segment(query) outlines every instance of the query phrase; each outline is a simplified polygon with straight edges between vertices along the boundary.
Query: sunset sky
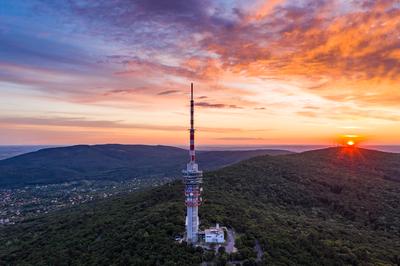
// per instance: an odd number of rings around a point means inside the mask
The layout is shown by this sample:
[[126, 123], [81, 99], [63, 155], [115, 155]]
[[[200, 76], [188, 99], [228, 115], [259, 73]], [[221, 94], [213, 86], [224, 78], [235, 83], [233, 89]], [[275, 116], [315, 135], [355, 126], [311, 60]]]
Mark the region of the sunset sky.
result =
[[190, 81], [194, 83], [197, 104], [196, 111], [197, 142], [202, 145], [333, 144], [340, 135], [349, 134], [361, 135], [367, 144], [400, 144], [400, 0], [354, 0], [300, 1], [178, 0], [24, 1], [2, 0], [0, 4], [0, 144], [31, 144], [130, 143], [185, 145], [188, 140]]

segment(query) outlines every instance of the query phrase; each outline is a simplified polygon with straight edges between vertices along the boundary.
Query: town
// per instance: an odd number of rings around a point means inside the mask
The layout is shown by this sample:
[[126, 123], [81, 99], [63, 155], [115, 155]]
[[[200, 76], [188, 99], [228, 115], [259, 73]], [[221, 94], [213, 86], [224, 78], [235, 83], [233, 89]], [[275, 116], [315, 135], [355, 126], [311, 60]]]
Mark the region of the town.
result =
[[22, 188], [8, 189], [4, 188], [0, 189], [0, 226], [13, 225], [25, 219], [34, 217], [64, 208], [72, 207], [99, 199], [111, 197], [132, 192], [136, 190], [148, 187], [157, 187], [173, 180], [173, 178], [165, 177], [160, 178], [135, 178], [120, 182], [110, 181], [92, 181], [88, 180], [64, 183], [28, 186]]

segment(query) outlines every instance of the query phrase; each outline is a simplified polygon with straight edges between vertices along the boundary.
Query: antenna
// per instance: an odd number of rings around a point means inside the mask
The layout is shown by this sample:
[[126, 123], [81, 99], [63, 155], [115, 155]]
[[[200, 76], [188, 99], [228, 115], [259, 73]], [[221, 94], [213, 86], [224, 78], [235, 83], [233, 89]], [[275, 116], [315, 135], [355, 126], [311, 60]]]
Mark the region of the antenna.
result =
[[191, 101], [193, 101], [193, 83], [191, 83]]

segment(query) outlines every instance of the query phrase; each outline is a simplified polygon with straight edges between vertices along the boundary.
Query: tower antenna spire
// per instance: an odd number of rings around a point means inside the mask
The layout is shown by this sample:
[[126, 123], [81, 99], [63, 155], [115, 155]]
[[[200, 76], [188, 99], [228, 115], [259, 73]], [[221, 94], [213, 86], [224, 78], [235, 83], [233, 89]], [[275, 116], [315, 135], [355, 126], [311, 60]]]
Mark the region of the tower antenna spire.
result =
[[193, 102], [193, 83], [191, 83], [191, 99]]
[[193, 83], [191, 83], [191, 92], [190, 111], [190, 126], [191, 124], [190, 133], [190, 152], [189, 150], [190, 156], [190, 162], [193, 163], [195, 162], [195, 138], [194, 119], [194, 108], [193, 89]]

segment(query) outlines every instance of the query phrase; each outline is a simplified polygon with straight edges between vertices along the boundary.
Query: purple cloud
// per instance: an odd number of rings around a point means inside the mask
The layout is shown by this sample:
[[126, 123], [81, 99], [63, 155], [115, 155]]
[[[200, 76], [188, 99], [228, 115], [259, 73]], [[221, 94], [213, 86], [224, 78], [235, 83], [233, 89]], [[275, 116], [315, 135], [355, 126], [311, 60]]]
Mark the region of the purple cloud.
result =
[[164, 91], [157, 93], [157, 95], [165, 95], [174, 94], [180, 92], [179, 90], [168, 90]]
[[196, 102], [196, 106], [202, 107], [205, 108], [220, 108], [237, 109], [241, 109], [244, 108], [233, 104], [228, 104], [216, 103], [200, 102]]

